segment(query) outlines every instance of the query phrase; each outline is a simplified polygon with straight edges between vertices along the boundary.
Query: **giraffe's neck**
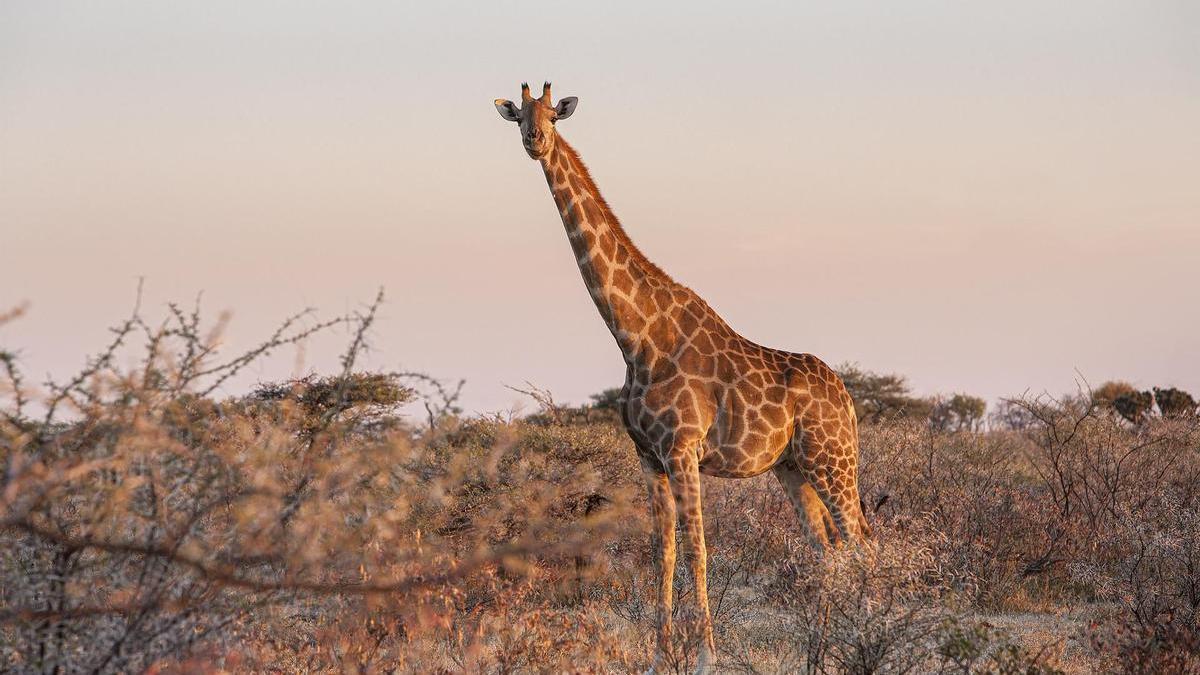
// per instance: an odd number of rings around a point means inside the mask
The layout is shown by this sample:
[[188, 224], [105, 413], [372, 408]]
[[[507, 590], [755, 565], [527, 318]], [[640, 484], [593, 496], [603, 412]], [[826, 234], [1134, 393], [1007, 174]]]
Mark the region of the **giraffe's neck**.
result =
[[586, 286], [601, 315], [629, 362], [645, 347], [646, 317], [639, 311], [637, 298], [650, 296], [655, 290], [674, 286], [674, 282], [660, 269], [648, 260], [632, 242], [606, 203], [577, 153], [559, 135], [552, 151], [540, 160]]

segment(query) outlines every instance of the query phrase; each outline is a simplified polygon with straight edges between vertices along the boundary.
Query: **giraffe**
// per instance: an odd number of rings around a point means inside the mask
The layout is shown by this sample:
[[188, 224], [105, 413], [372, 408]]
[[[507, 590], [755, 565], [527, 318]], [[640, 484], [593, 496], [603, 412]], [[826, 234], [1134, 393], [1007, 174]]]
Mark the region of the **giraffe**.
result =
[[821, 549], [871, 535], [857, 496], [858, 435], [854, 404], [838, 375], [816, 356], [762, 347], [736, 333], [698, 294], [669, 277], [635, 246], [602, 196], [579, 155], [556, 130], [555, 123], [573, 115], [578, 98], [568, 97], [553, 105], [548, 81], [539, 99], [532, 96], [528, 84], [521, 84], [521, 106], [500, 98], [493, 101], [503, 119], [518, 123], [527, 155], [541, 164], [588, 292], [625, 359], [626, 377], [620, 401], [621, 418], [636, 448], [649, 494], [653, 542], [657, 552], [656, 652], [650, 673], [661, 669], [670, 649], [673, 578], [676, 560], [676, 524], [682, 530], [683, 552], [692, 572], [703, 631], [697, 670], [705, 673], [716, 653], [706, 587], [706, 559], [699, 475], [745, 479], [772, 470], [786, 492], [813, 545]]

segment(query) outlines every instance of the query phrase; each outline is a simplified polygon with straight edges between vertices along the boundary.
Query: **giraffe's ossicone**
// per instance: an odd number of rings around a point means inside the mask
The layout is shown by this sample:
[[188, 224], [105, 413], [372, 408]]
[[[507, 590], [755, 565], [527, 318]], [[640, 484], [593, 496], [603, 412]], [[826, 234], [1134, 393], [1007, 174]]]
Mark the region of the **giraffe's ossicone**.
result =
[[737, 334], [692, 290], [676, 282], [644, 256], [632, 242], [601, 195], [580, 157], [558, 133], [555, 124], [573, 114], [578, 101], [572, 96], [552, 104], [549, 82], [535, 100], [523, 83], [521, 105], [500, 98], [494, 102], [503, 119], [518, 123], [526, 153], [541, 164], [587, 289], [628, 366], [620, 406], [623, 422], [636, 446], [650, 495], [653, 535], [660, 561], [657, 604], [658, 646], [656, 669], [669, 648], [677, 521], [683, 532], [684, 552], [695, 578], [698, 608], [705, 626], [700, 671], [706, 670], [714, 651], [706, 584], [706, 555], [700, 495], [700, 474], [743, 479], [772, 470], [788, 494], [813, 543], [820, 548], [870, 535], [860, 504], [857, 485], [858, 435], [853, 403], [838, 375], [816, 356], [763, 347]]

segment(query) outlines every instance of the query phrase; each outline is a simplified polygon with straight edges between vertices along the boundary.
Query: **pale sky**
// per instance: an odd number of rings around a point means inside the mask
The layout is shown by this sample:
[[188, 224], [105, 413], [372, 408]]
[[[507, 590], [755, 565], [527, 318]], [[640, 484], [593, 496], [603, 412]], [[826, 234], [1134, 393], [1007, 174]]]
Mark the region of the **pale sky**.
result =
[[[1200, 4], [1194, 2], [798, 3], [471, 3], [25, 2], [0, 3], [0, 309], [27, 299], [30, 314], [0, 330], [0, 347], [20, 350], [34, 379], [75, 370], [131, 306], [138, 277], [144, 277], [146, 313], [159, 317], [167, 300], [190, 302], [200, 291], [210, 312], [233, 311], [230, 347], [247, 347], [285, 315], [311, 305], [327, 316], [360, 307], [382, 286], [389, 293], [366, 365], [465, 379], [468, 412], [503, 410], [522, 398], [503, 387], [531, 382], [570, 402], [623, 381], [622, 359], [585, 291], [539, 167], [523, 153], [516, 127], [499, 119], [491, 99], [518, 97], [520, 81], [554, 80], [556, 96], [577, 95], [580, 108], [560, 129], [589, 164], [602, 191], [644, 253], [708, 300], [743, 336], [768, 345], [907, 375], [918, 393], [965, 391], [988, 397], [1073, 389], [1076, 377], [1200, 388]], [[287, 351], [233, 385], [227, 394], [292, 372], [295, 355]], [[343, 334], [307, 345], [309, 366], [331, 371]]]

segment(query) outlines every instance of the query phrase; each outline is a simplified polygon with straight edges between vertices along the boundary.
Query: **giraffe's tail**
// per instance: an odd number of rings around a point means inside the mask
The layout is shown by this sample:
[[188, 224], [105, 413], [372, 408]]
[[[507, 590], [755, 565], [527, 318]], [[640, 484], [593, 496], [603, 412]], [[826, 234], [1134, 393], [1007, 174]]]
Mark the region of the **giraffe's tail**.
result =
[[[855, 471], [855, 480], [857, 484], [857, 467], [860, 456], [858, 428], [858, 417], [853, 398], [845, 388], [843, 383], [842, 388], [852, 436], [853, 448], [853, 459]], [[864, 539], [872, 539], [872, 530], [865, 516], [867, 508], [859, 492], [857, 500], [856, 518], [860, 535]], [[838, 382], [842, 384], [839, 377]], [[856, 484], [856, 493], [858, 492]]]

